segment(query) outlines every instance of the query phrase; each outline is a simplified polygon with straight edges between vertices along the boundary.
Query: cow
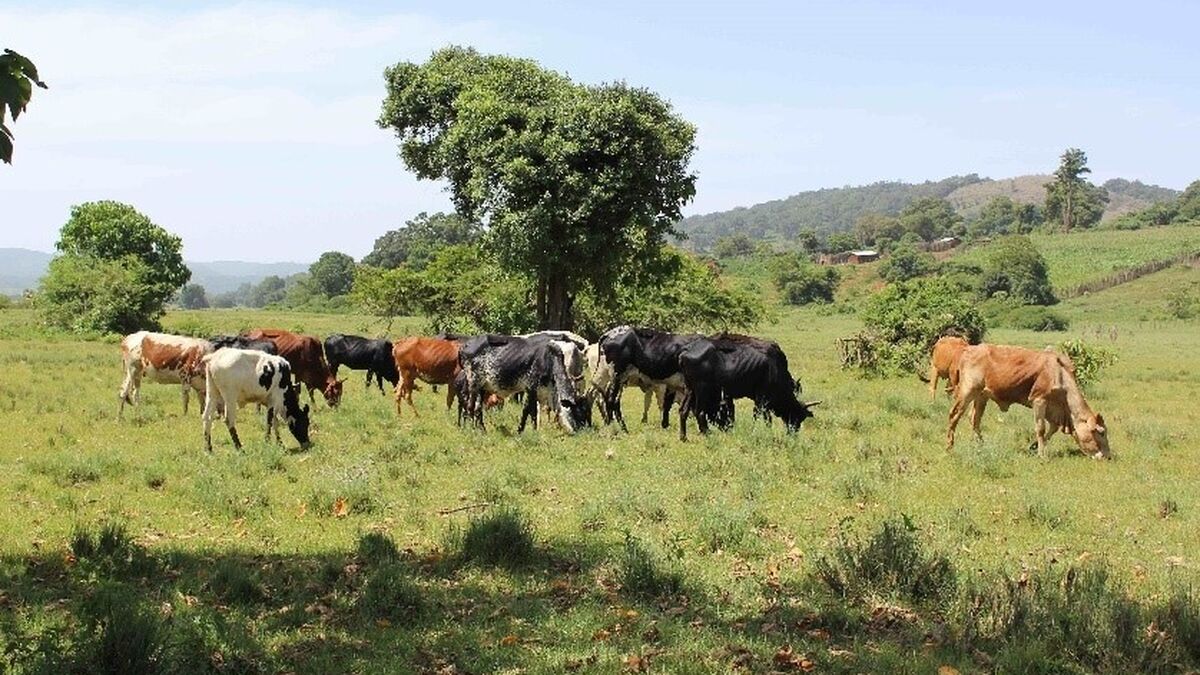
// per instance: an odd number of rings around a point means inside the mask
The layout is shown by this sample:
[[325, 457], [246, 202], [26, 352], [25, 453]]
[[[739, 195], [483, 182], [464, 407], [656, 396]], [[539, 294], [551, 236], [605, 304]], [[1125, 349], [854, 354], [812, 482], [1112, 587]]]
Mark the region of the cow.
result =
[[184, 415], [188, 412], [189, 390], [194, 390], [201, 406], [204, 402], [205, 383], [202, 357], [212, 351], [213, 347], [208, 341], [197, 338], [145, 331], [139, 331], [126, 336], [121, 343], [122, 358], [125, 375], [119, 393], [118, 419], [122, 418], [124, 405], [136, 405], [143, 377], [154, 383], [181, 385], [181, 393]]
[[294, 333], [280, 329], [256, 329], [242, 333], [242, 336], [254, 340], [269, 340], [275, 344], [278, 355], [286, 359], [291, 365], [295, 380], [307, 388], [311, 403], [314, 390], [320, 390], [329, 407], [335, 407], [340, 403], [344, 380], [337, 380], [325, 359], [320, 341], [316, 337]]
[[207, 401], [204, 409], [203, 425], [206, 450], [212, 452], [211, 431], [212, 419], [223, 413], [234, 445], [240, 451], [242, 445], [235, 426], [237, 409], [246, 403], [253, 402], [267, 406], [267, 420], [266, 437], [269, 442], [273, 426], [277, 440], [279, 440], [278, 421], [281, 418], [304, 450], [311, 445], [309, 435], [309, 405], [299, 406], [299, 384], [293, 385], [291, 367], [285, 358], [259, 351], [225, 347], [203, 357], [206, 376]]
[[[470, 398], [471, 394], [469, 380], [466, 370], [461, 369], [457, 372], [452, 386], [457, 400], [457, 423], [461, 427], [474, 418]], [[494, 394], [488, 394], [485, 398], [482, 405], [486, 409], [502, 407], [504, 402]]]
[[686, 392], [686, 386], [679, 368], [679, 354], [690, 343], [703, 337], [699, 335], [677, 335], [651, 329], [624, 325], [608, 330], [599, 340], [600, 349], [605, 358], [613, 367], [614, 376], [605, 400], [605, 421], [610, 422], [615, 418], [620, 423], [623, 430], [627, 430], [621, 409], [621, 392], [629, 378], [636, 372], [655, 385], [662, 385], [665, 389], [663, 406], [662, 425], [664, 429], [669, 427], [669, 410], [676, 396]]
[[334, 333], [324, 340], [325, 357], [335, 378], [341, 364], [355, 370], [366, 370], [366, 386], [369, 390], [373, 376], [377, 382], [380, 392], [384, 393], [382, 382], [386, 379], [394, 390], [400, 380], [393, 354], [393, 344], [385, 339], [370, 339], [359, 336]]
[[[613, 383], [615, 375], [612, 365], [604, 358], [598, 343], [589, 344], [585, 351], [586, 373], [584, 392], [588, 399], [601, 405], [601, 414], [607, 417], [605, 402], [609, 390]], [[666, 389], [665, 385], [652, 383], [637, 371], [627, 373], [624, 386], [638, 386], [644, 394], [642, 424], [647, 423], [651, 403], [656, 400], [660, 410], [663, 406]]]
[[443, 384], [448, 386], [446, 402], [447, 410], [451, 407], [456, 397], [455, 378], [460, 368], [459, 359], [459, 342], [455, 340], [426, 337], [411, 337], [399, 340], [394, 343], [392, 351], [393, 360], [399, 376], [399, 383], [395, 390], [396, 412], [400, 415], [402, 402], [407, 401], [414, 414], [418, 414], [412, 399], [412, 392], [417, 389], [416, 380], [419, 379], [433, 385]]
[[980, 422], [988, 400], [995, 401], [1003, 412], [1015, 403], [1034, 409], [1036, 445], [1039, 456], [1044, 456], [1046, 439], [1059, 429], [1073, 436], [1082, 452], [1096, 459], [1107, 459], [1110, 455], [1106, 423], [1101, 415], [1093, 411], [1087, 403], [1075, 378], [1074, 365], [1069, 358], [1052, 350], [1036, 350], [1004, 345], [981, 344], [967, 347], [951, 370], [950, 379], [954, 394], [954, 402], [949, 414], [947, 437], [948, 450], [953, 448], [956, 426], [969, 405], [973, 406], [972, 427], [977, 437], [981, 437]]
[[278, 353], [275, 343], [267, 339], [259, 340], [254, 340], [238, 335], [234, 336], [228, 335], [217, 335], [209, 338], [209, 342], [213, 344], [213, 350], [232, 347], [233, 348], [255, 350], [274, 355]]
[[947, 384], [946, 390], [948, 395], [952, 391], [949, 383], [951, 370], [964, 349], [971, 344], [962, 337], [954, 336], [943, 336], [936, 341], [931, 352], [931, 362], [928, 377], [930, 385], [930, 396], [932, 400], [936, 398], [937, 385], [939, 378], [946, 380]]
[[812, 416], [811, 409], [821, 401], [802, 402], [796, 397], [800, 388], [789, 372], [786, 356], [777, 343], [747, 336], [721, 333], [710, 337], [694, 340], [683, 348], [678, 357], [679, 367], [686, 384], [687, 392], [680, 409], [680, 440], [686, 440], [687, 415], [696, 413], [697, 424], [702, 433], [707, 433], [710, 418], [725, 427], [732, 424], [732, 401], [741, 398], [752, 399], [756, 413], [768, 418], [772, 415], [782, 418], [789, 433], [797, 431], [805, 420]]
[[482, 335], [467, 341], [462, 347], [460, 355], [471, 389], [468, 399], [477, 424], [483, 426], [481, 402], [486, 395], [493, 394], [502, 400], [522, 391], [526, 397], [517, 433], [523, 432], [528, 419], [532, 417], [536, 427], [538, 402], [548, 407], [567, 433], [574, 433], [577, 427], [586, 423], [589, 407], [580, 404], [574, 380], [570, 377], [564, 364], [564, 351], [560, 341], [537, 336], [526, 338], [516, 336]]

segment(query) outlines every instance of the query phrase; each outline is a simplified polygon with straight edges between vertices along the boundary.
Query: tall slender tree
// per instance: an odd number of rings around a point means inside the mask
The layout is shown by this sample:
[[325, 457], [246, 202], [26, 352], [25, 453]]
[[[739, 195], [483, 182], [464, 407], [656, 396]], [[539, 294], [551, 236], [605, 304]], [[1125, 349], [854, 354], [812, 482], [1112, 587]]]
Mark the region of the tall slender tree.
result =
[[1091, 184], [1083, 176], [1092, 172], [1087, 166], [1087, 155], [1079, 148], [1068, 148], [1060, 158], [1060, 165], [1054, 173], [1054, 180], [1044, 185], [1046, 190], [1045, 211], [1046, 218], [1059, 221], [1062, 225], [1063, 231], [1068, 232], [1077, 227], [1087, 227], [1099, 222], [1108, 198], [1107, 191]]

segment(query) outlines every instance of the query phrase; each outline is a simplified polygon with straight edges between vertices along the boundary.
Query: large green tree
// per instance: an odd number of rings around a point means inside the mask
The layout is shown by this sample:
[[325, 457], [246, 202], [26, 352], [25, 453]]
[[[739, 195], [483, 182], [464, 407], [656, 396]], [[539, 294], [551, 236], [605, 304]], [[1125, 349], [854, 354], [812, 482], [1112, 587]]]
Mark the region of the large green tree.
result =
[[922, 197], [911, 202], [904, 208], [899, 217], [900, 222], [905, 232], [914, 234], [924, 241], [932, 241], [937, 238], [958, 233], [962, 219], [946, 200], [935, 197]]
[[529, 277], [533, 285], [538, 326], [571, 328], [574, 297], [587, 288], [600, 293], [611, 289], [622, 268], [656, 256], [666, 236], [674, 234], [682, 206], [694, 196], [696, 176], [687, 169], [694, 150], [695, 128], [675, 114], [668, 103], [652, 92], [622, 83], [583, 86], [525, 59], [480, 54], [472, 49], [452, 47], [439, 50], [425, 64], [399, 63], [385, 72], [387, 94], [377, 123], [396, 132], [403, 161], [421, 179], [446, 180], [458, 214], [487, 228], [486, 249], [504, 268]]
[[46, 276], [41, 282], [38, 303], [48, 323], [68, 329], [123, 332], [157, 326], [165, 305], [192, 276], [182, 259], [180, 238], [171, 234], [129, 205], [110, 201], [83, 203], [72, 208], [71, 217], [63, 227], [57, 245], [60, 255], [52, 261]]
[[1045, 260], [1029, 238], [1022, 235], [1011, 235], [999, 239], [988, 248], [988, 256], [983, 266], [980, 289], [983, 297], [991, 297], [1000, 292], [1024, 304], [1047, 305], [1057, 302], [1048, 275], [1048, 267]]
[[333, 297], [343, 295], [349, 292], [353, 283], [356, 263], [353, 258], [347, 254], [336, 251], [329, 251], [322, 254], [309, 268], [309, 277], [308, 282], [313, 290], [328, 297]]
[[47, 85], [40, 80], [35, 65], [27, 58], [9, 49], [5, 49], [0, 56], [0, 161], [11, 164], [13, 151], [13, 135], [6, 122], [6, 113], [15, 122], [21, 113], [24, 112], [31, 98], [34, 85], [46, 89]]
[[180, 293], [179, 302], [182, 307], [186, 309], [202, 309], [210, 307], [204, 286], [195, 283], [191, 283], [184, 286]]
[[363, 264], [390, 269], [404, 264], [415, 270], [423, 269], [442, 247], [472, 243], [482, 235], [479, 226], [455, 214], [436, 213], [432, 215], [422, 212], [398, 229], [389, 231], [377, 238], [371, 252], [362, 259]]
[[1054, 173], [1054, 180], [1045, 184], [1046, 194], [1044, 209], [1047, 219], [1056, 220], [1062, 224], [1063, 231], [1067, 232], [1077, 227], [1089, 227], [1099, 222], [1108, 199], [1107, 191], [1088, 182], [1083, 176], [1092, 172], [1087, 166], [1087, 155], [1079, 148], [1068, 148], [1061, 157], [1059, 166]]

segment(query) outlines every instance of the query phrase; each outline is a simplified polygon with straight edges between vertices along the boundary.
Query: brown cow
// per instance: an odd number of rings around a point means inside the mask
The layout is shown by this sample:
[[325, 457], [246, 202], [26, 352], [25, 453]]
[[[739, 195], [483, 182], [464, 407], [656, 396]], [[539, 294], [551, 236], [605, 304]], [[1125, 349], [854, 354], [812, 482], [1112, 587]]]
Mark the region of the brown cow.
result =
[[945, 336], [938, 339], [933, 348], [931, 356], [931, 363], [928, 377], [931, 399], [935, 399], [938, 380], [941, 378], [947, 381], [947, 394], [951, 393], [950, 378], [951, 369], [960, 356], [963, 350], [969, 346], [968, 340], [955, 336]]
[[184, 414], [188, 412], [189, 389], [195, 390], [202, 409], [205, 402], [205, 377], [202, 357], [212, 351], [213, 347], [208, 340], [168, 334], [141, 331], [125, 336], [121, 344], [125, 375], [119, 394], [120, 402], [118, 418], [122, 416], [124, 404], [136, 405], [141, 382], [144, 377], [152, 382], [168, 384], [180, 384]]
[[320, 340], [313, 336], [296, 334], [282, 329], [255, 329], [243, 333], [244, 337], [256, 340], [269, 340], [275, 344], [279, 355], [286, 359], [290, 365], [296, 381], [305, 385], [312, 401], [314, 390], [320, 390], [330, 407], [336, 407], [340, 402], [344, 380], [337, 380], [326, 362]]
[[395, 391], [396, 411], [400, 414], [402, 401], [407, 401], [414, 413], [418, 414], [412, 399], [412, 392], [417, 389], [416, 380], [420, 379], [430, 384], [445, 384], [448, 388], [446, 401], [447, 409], [451, 407], [455, 398], [454, 380], [460, 368], [458, 355], [459, 342], [447, 339], [423, 337], [412, 337], [395, 340], [393, 348], [393, 357], [401, 379]]
[[1035, 415], [1035, 429], [1039, 456], [1044, 456], [1046, 438], [1059, 429], [1073, 435], [1081, 450], [1096, 459], [1108, 458], [1110, 452], [1104, 419], [1089, 407], [1074, 376], [1074, 366], [1068, 357], [1049, 350], [1036, 350], [1000, 345], [975, 345], [966, 348], [951, 371], [951, 384], [954, 388], [955, 400], [949, 415], [947, 435], [948, 447], [953, 448], [956, 425], [968, 406], [973, 404], [972, 428], [980, 436], [980, 421], [988, 400], [995, 401], [1003, 412], [1016, 403], [1032, 408]]

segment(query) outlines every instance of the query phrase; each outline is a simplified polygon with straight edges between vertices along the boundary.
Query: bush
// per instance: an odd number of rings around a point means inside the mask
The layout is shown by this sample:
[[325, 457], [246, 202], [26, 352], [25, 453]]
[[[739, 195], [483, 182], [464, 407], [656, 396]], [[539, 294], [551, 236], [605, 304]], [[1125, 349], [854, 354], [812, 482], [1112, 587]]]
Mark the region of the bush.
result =
[[835, 268], [828, 266], [819, 266], [812, 263], [807, 256], [793, 253], [778, 256], [772, 263], [773, 269], [773, 282], [782, 295], [785, 303], [792, 305], [803, 305], [816, 302], [827, 303], [832, 302], [839, 278], [839, 273]]
[[164, 631], [156, 614], [139, 606], [137, 602], [137, 589], [118, 583], [106, 582], [81, 601], [80, 613], [85, 622], [88, 634], [77, 657], [81, 672], [122, 673], [158, 673], [163, 645]]
[[1200, 316], [1200, 284], [1193, 282], [1188, 285], [1177, 288], [1168, 293], [1167, 300], [1167, 311], [1173, 318], [1186, 320]]
[[228, 558], [223, 558], [213, 566], [207, 584], [209, 590], [225, 603], [247, 605], [262, 601], [266, 596], [263, 586], [257, 575], [245, 565]]
[[816, 561], [816, 575], [832, 591], [842, 597], [861, 598], [870, 593], [896, 596], [918, 602], [940, 602], [948, 599], [956, 587], [956, 573], [948, 558], [940, 554], [927, 554], [918, 538], [916, 528], [907, 515], [883, 522], [878, 531], [865, 541], [851, 539], [843, 526], [829, 552]]
[[357, 548], [357, 554], [360, 559], [369, 564], [381, 564], [395, 560], [399, 554], [397, 547], [391, 537], [381, 532], [369, 532], [359, 537]]
[[913, 372], [919, 370], [926, 354], [939, 337], [949, 334], [961, 335], [973, 344], [981, 341], [986, 330], [985, 320], [973, 297], [952, 281], [941, 278], [920, 278], [891, 285], [869, 299], [863, 310], [863, 319], [868, 329], [866, 340], [870, 348], [870, 358], [864, 359], [860, 365], [872, 371], [889, 374]]
[[1104, 369], [1116, 363], [1117, 358], [1115, 353], [1103, 347], [1088, 344], [1077, 338], [1075, 339], [1067, 340], [1059, 344], [1059, 350], [1071, 359], [1074, 365], [1076, 381], [1081, 385], [1095, 383]]
[[1048, 276], [1048, 268], [1044, 259], [1027, 236], [1014, 235], [1000, 238], [987, 249], [988, 255], [983, 268], [980, 290], [981, 296], [988, 298], [1002, 292], [1024, 304], [1047, 305], [1057, 303]]
[[95, 532], [89, 528], [77, 528], [70, 542], [70, 548], [77, 561], [82, 573], [94, 575], [99, 578], [123, 578], [144, 577], [153, 573], [156, 568], [156, 562], [143, 547], [131, 539], [123, 525], [116, 523], [105, 523]]
[[535, 549], [532, 527], [520, 511], [510, 507], [498, 507], [488, 514], [472, 518], [462, 538], [461, 551], [463, 559], [484, 565], [513, 568], [525, 565], [533, 560]]
[[180, 607], [175, 609], [164, 645], [163, 662], [169, 665], [170, 672], [185, 673], [238, 673], [246, 675], [261, 673], [276, 672], [263, 648], [240, 622], [230, 621], [219, 613]]
[[995, 297], [982, 304], [981, 309], [990, 324], [1002, 327], [1043, 332], [1048, 331], [1066, 331], [1071, 323], [1065, 316], [1046, 307], [1035, 305], [1020, 305], [1006, 298]]
[[682, 576], [678, 569], [666, 563], [661, 556], [627, 532], [620, 557], [617, 564], [617, 578], [623, 592], [629, 595], [649, 599], [660, 599], [676, 595], [683, 591], [683, 583]]
[[78, 332], [92, 331], [126, 333], [142, 329], [156, 329], [163, 312], [163, 300], [155, 288], [144, 283], [149, 269], [139, 260], [132, 256], [116, 260], [109, 260], [80, 256], [60, 256], [52, 260], [35, 298], [35, 305], [45, 322], [52, 326]]
[[921, 251], [911, 244], [903, 244], [896, 247], [882, 265], [880, 271], [881, 276], [888, 282], [894, 283], [932, 274], [937, 268], [937, 262], [933, 255], [927, 252]]

